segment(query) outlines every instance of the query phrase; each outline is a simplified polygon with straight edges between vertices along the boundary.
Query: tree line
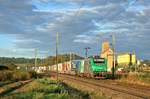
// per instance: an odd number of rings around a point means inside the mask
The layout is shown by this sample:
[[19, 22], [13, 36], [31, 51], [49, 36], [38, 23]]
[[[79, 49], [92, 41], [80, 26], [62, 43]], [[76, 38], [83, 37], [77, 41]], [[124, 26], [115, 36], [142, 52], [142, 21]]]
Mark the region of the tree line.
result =
[[[5, 65], [12, 64], [16, 64], [23, 65], [21, 64], [28, 66], [34, 66], [35, 62], [35, 58], [22, 58], [8, 57], [0, 57], [0, 64]], [[37, 65], [44, 65], [44, 66], [56, 64], [56, 56], [50, 56], [46, 58], [41, 59], [43, 58], [37, 58]], [[61, 54], [63, 55], [59, 55], [57, 56], [58, 60], [58, 64], [59, 63], [67, 61], [79, 59], [83, 59], [84, 58], [75, 54], [72, 54], [70, 57], [70, 54]]]

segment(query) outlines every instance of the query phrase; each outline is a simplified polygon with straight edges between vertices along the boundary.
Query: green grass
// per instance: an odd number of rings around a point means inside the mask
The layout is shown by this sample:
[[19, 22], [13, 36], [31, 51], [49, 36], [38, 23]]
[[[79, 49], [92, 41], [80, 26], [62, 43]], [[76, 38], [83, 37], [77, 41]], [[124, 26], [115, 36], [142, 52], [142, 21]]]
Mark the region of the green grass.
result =
[[0, 82], [0, 87], [7, 84], [11, 83], [13, 81], [4, 81]]
[[2, 70], [4, 71], [0, 71], [0, 82], [3, 81], [4, 82], [5, 81], [9, 81], [7, 80], [11, 81], [15, 81], [26, 80], [33, 78], [35, 77], [33, 76], [37, 75], [33, 72], [28, 72], [16, 70], [11, 71], [13, 70]]
[[[27, 92], [19, 92], [7, 95], [7, 97], [10, 97], [12, 99], [89, 99], [88, 94], [80, 91], [76, 89], [72, 88], [69, 86], [59, 81], [59, 82], [53, 80], [47, 79], [37, 79], [36, 82], [40, 85], [36, 88], [33, 88], [33, 89]], [[5, 96], [4, 98], [6, 98]]]
[[122, 78], [120, 80], [121, 82], [126, 83], [136, 84], [143, 85], [148, 85], [149, 87], [150, 83], [150, 72], [130, 72], [130, 73], [124, 76], [122, 76]]
[[15, 97], [12, 98], [19, 99], [70, 99], [71, 97], [67, 94], [59, 94], [53, 93], [47, 94], [39, 92], [31, 92], [27, 93], [21, 94], [16, 94]]
[[137, 75], [138, 79], [145, 82], [150, 84], [150, 72], [142, 72]]
[[56, 84], [57, 82], [58, 81], [48, 79], [44, 78], [46, 79], [38, 79], [37, 81], [44, 84], [49, 84], [47, 85], [52, 84]]

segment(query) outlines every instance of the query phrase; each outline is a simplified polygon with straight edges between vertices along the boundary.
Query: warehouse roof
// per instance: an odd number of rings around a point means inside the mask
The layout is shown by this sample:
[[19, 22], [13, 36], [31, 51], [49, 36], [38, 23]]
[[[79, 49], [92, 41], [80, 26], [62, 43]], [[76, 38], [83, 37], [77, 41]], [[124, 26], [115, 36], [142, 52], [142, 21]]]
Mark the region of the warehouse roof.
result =
[[127, 52], [120, 52], [122, 53], [118, 53], [118, 55], [122, 55], [129, 54], [133, 54], [135, 53]]

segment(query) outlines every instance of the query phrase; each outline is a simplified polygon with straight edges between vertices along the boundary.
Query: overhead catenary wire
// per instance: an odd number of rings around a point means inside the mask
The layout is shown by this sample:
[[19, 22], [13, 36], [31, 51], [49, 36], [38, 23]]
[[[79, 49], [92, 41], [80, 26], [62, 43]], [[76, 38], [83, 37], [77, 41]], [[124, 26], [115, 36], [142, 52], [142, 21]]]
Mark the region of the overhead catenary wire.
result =
[[[127, 0], [128, 3], [126, 3], [128, 4], [123, 7], [125, 9], [118, 11], [120, 12], [115, 13], [114, 15], [110, 17], [112, 22], [116, 16], [117, 17], [122, 14], [122, 13], [126, 11], [126, 9], [127, 9], [131, 6], [137, 2], [137, 0]], [[99, 26], [100, 29], [102, 29], [102, 27], [108, 23], [106, 20], [102, 25]], [[98, 36], [97, 34], [96, 36]], [[125, 8], [125, 6], [126, 6], [126, 7]]]
[[[126, 4], [123, 8], [125, 9], [119, 11], [120, 12], [115, 13], [114, 15], [110, 17], [111, 19], [111, 21], [113, 21], [115, 17], [119, 16], [120, 15], [124, 12], [126, 11], [126, 8], [127, 9], [131, 6], [136, 3], [137, 0], [126, 0], [128, 1], [127, 6]], [[107, 25], [107, 21], [105, 21], [101, 26], [100, 24], [99, 29], [103, 29], [102, 28], [106, 23]], [[101, 35], [99, 34], [94, 35], [97, 37], [100, 36], [102, 36], [102, 33]], [[114, 32], [113, 35], [115, 35]], [[126, 6], [126, 7], [125, 8], [125, 6]]]
[[[127, 9], [134, 4], [137, 0], [126, 0], [128, 1], [127, 5], [124, 6], [127, 6], [123, 8], [125, 9], [118, 11], [120, 12], [118, 12], [114, 14], [110, 17], [111, 19], [111, 21], [113, 21], [115, 17], [116, 17], [126, 11], [126, 9]], [[78, 14], [79, 15], [81, 10], [85, 3], [85, 2], [82, 1], [80, 6], [79, 9], [75, 12], [74, 17], [73, 19], [72, 17], [72, 20], [70, 24], [74, 21], [78, 20], [77, 19]], [[103, 29], [102, 28], [106, 23], [107, 25], [107, 21], [105, 21], [101, 26], [100, 24], [99, 29]], [[96, 34], [95, 36], [97, 37], [98, 35]], [[75, 19], [74, 20], [74, 18], [75, 18]], [[101, 35], [99, 35], [99, 36], [100, 36]]]
[[[84, 6], [85, 2], [86, 1], [81, 1], [81, 5], [80, 3], [79, 7], [72, 16], [71, 21], [70, 19], [70, 24], [74, 24], [72, 23], [76, 21], [78, 17], [76, 16], [79, 16], [80, 12], [81, 11], [83, 6]], [[126, 9], [128, 8], [136, 2], [138, 0], [127, 0], [128, 2]], [[116, 17], [125, 11], [125, 7], [123, 12], [123, 10], [121, 10], [117, 13], [116, 13], [112, 16], [109, 18], [113, 19], [111, 21]], [[104, 22], [99, 28], [101, 29], [106, 23], [107, 25], [107, 22]], [[96, 34], [95, 36], [97, 36]]]
[[[72, 19], [75, 20], [78, 18], [76, 17], [80, 14], [80, 10], [81, 12], [83, 5], [84, 7], [85, 2], [83, 1], [81, 1], [81, 5], [80, 3], [79, 7], [74, 14]], [[71, 22], [73, 22], [72, 20]]]
[[79, 4], [79, 7], [72, 16], [71, 20], [68, 20], [71, 22], [67, 25], [69, 26], [73, 24], [73, 22], [77, 22], [76, 21], [78, 17], [77, 17], [80, 13], [81, 10], [85, 3], [84, 1], [81, 1], [81, 4]]

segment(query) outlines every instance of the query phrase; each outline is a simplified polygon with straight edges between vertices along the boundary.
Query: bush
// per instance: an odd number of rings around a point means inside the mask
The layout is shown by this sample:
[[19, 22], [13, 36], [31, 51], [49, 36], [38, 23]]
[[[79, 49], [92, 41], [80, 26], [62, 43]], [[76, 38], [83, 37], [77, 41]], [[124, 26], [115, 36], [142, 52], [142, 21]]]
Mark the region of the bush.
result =
[[150, 73], [146, 72], [130, 72], [130, 73], [120, 79], [121, 82], [135, 84], [144, 85], [148, 85], [149, 87], [150, 81]]
[[14, 71], [12, 77], [12, 79], [10, 80], [15, 81], [22, 80], [26, 80], [31, 78], [30, 74], [27, 72]]
[[150, 83], [150, 72], [142, 72], [138, 74], [138, 79], [147, 83]]
[[4, 71], [0, 71], [0, 81], [4, 81], [9, 80], [13, 81], [26, 80], [30, 79], [32, 76], [29, 74], [31, 73], [18, 71], [12, 71], [6, 70]]
[[10, 80], [12, 77], [12, 71], [6, 70], [4, 71], [0, 71], [0, 81]]
[[29, 71], [29, 73], [32, 79], [33, 78], [37, 78], [37, 73], [34, 71]]

